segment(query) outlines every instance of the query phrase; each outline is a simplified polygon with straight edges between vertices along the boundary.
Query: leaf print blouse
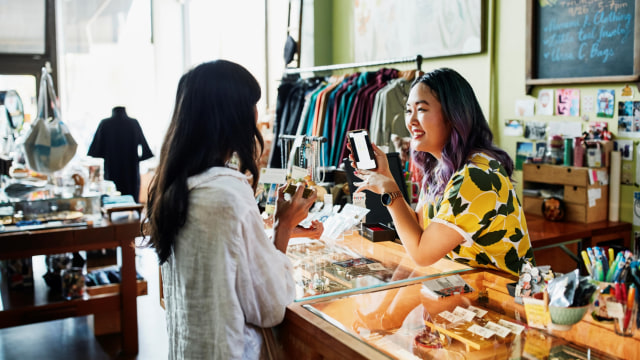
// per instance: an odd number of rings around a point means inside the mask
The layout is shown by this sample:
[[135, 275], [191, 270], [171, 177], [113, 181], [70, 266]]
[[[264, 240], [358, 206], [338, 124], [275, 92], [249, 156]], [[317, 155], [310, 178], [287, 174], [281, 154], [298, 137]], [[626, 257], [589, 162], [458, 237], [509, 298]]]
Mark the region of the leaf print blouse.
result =
[[446, 256], [452, 259], [474, 267], [482, 267], [502, 270], [517, 276], [522, 265], [526, 261], [534, 263], [532, 250], [523, 209], [516, 195], [515, 189], [502, 165], [495, 159], [483, 153], [475, 153], [464, 167], [453, 174], [444, 191], [443, 196], [425, 205], [423, 215], [425, 228], [431, 222], [437, 222], [453, 228], [466, 239]]

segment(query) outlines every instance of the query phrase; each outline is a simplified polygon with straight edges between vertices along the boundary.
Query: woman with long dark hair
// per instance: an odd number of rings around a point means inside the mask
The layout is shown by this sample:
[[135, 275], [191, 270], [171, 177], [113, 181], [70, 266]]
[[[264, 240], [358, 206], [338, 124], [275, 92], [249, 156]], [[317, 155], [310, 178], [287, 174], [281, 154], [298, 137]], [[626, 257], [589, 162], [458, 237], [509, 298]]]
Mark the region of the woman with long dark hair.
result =
[[445, 256], [472, 266], [496, 269], [517, 275], [524, 261], [534, 261], [524, 213], [511, 180], [513, 162], [507, 153], [493, 144], [493, 136], [470, 84], [457, 72], [448, 68], [441, 68], [425, 74], [414, 81], [406, 105], [405, 123], [412, 136], [411, 146], [416, 167], [422, 170], [423, 181], [421, 197], [415, 212], [402, 198], [397, 185], [392, 176], [384, 153], [374, 146], [378, 167], [375, 171], [356, 170], [363, 180], [357, 191], [369, 190], [380, 194], [392, 217], [399, 236], [406, 250], [418, 265], [430, 265]]
[[268, 239], [254, 196], [259, 177], [258, 160], [263, 148], [263, 140], [257, 127], [257, 103], [262, 93], [256, 80], [243, 66], [224, 60], [218, 60], [199, 65], [183, 75], [179, 82], [173, 115], [162, 146], [159, 164], [149, 189], [144, 230], [149, 237], [149, 245], [155, 249], [161, 266], [169, 343], [169, 359], [251, 359], [259, 357], [263, 340], [259, 327], [272, 327], [282, 321], [286, 307], [294, 298], [295, 293], [291, 262], [284, 254], [293, 230], [307, 215], [317, 196], [315, 192], [305, 200], [300, 186], [290, 200], [284, 200], [284, 187], [279, 188], [274, 219], [274, 239]]

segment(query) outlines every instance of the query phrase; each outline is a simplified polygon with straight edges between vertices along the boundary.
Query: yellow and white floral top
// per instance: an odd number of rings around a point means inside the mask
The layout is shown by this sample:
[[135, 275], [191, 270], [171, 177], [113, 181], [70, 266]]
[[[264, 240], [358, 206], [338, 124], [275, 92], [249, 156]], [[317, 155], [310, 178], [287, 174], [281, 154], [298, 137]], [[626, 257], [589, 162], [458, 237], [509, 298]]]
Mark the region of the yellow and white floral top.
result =
[[532, 250], [524, 213], [513, 186], [505, 170], [497, 160], [483, 153], [477, 153], [472, 155], [465, 166], [453, 174], [442, 196], [424, 206], [423, 220], [425, 228], [431, 222], [437, 222], [450, 227], [462, 235], [465, 240], [447, 255], [451, 259], [475, 267], [493, 268], [517, 275], [524, 261], [534, 263]]

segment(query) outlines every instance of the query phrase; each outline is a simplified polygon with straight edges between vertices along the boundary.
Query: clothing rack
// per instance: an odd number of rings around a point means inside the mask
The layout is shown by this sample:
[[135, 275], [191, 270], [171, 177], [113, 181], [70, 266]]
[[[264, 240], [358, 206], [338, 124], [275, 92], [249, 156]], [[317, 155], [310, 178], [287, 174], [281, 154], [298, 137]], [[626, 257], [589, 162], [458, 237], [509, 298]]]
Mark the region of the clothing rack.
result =
[[339, 70], [366, 67], [370, 67], [410, 62], [415, 61], [417, 70], [421, 70], [423, 58], [420, 54], [414, 57], [406, 57], [389, 60], [368, 62], [354, 63], [341, 64], [320, 66], [304, 68], [285, 68], [284, 75], [306, 73], [314, 73], [329, 72]]

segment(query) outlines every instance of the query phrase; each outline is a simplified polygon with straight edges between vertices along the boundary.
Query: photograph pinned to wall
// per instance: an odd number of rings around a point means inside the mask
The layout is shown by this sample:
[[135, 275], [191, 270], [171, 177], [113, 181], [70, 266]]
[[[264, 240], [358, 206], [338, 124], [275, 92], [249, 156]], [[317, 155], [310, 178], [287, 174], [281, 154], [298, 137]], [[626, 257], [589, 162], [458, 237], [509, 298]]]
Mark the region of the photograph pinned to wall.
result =
[[610, 140], [610, 135], [608, 127], [608, 122], [604, 121], [593, 121], [589, 123], [587, 128], [588, 138], [594, 140]]
[[516, 100], [515, 105], [515, 116], [520, 117], [530, 116], [534, 116], [535, 99], [523, 99], [519, 100]]
[[640, 101], [620, 101], [618, 105], [618, 136], [625, 137], [640, 137]]
[[595, 100], [594, 96], [592, 95], [584, 95], [582, 98], [582, 114], [589, 114], [594, 112]]
[[614, 151], [619, 151], [621, 154], [621, 158], [622, 160], [631, 161], [633, 160], [633, 141], [631, 140], [616, 140], [618, 139], [614, 140]]
[[597, 117], [613, 118], [614, 112], [614, 101], [615, 99], [614, 90], [610, 89], [598, 89], [596, 104], [597, 108]]
[[542, 162], [544, 159], [546, 152], [546, 150], [547, 146], [545, 142], [536, 142], [535, 145], [536, 150], [534, 158], [534, 162]]
[[621, 90], [621, 98], [633, 98], [633, 94], [634, 94], [633, 90], [634, 89], [627, 84]]
[[543, 89], [539, 91], [538, 96], [537, 107], [536, 111], [537, 115], [553, 115], [554, 109], [553, 105], [554, 105], [554, 89]]
[[524, 131], [523, 126], [521, 121], [517, 119], [507, 119], [509, 120], [505, 120], [504, 135], [507, 136], [522, 136]]
[[547, 124], [546, 122], [532, 121], [526, 121], [525, 124], [524, 133], [524, 137], [531, 140], [545, 140], [546, 136]]
[[515, 170], [522, 170], [522, 166], [527, 159], [534, 157], [534, 146], [532, 142], [517, 142], [516, 148]]
[[558, 89], [556, 92], [556, 115], [565, 116], [579, 116], [580, 110], [580, 93], [579, 89]]

